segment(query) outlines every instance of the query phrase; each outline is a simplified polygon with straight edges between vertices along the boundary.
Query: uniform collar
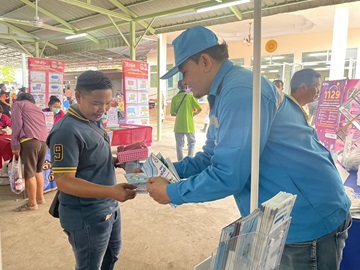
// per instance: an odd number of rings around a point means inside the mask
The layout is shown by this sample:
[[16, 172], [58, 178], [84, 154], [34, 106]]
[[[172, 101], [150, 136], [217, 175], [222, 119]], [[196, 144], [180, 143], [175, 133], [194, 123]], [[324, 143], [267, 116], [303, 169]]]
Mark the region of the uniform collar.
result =
[[77, 118], [77, 119], [82, 121], [85, 122], [89, 122], [91, 121], [87, 119], [79, 110], [77, 105], [72, 105], [67, 112], [67, 114], [68, 114], [73, 117]]
[[224, 77], [229, 70], [233, 67], [233, 63], [229, 60], [226, 60], [222, 65], [216, 75], [212, 84], [209, 94], [210, 95], [216, 96], [218, 91], [218, 89]]
[[299, 106], [303, 113], [307, 121], [311, 120], [310, 119], [309, 115], [308, 114], [304, 109], [298, 102], [295, 98], [296, 97], [294, 97], [290, 95], [290, 98]]

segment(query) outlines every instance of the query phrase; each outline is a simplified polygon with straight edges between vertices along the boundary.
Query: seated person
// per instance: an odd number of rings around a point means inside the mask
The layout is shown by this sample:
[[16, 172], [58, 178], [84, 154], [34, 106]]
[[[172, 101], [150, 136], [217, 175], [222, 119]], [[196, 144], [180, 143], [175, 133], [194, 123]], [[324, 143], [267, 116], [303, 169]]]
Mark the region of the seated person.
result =
[[65, 115], [64, 111], [61, 110], [61, 101], [55, 96], [50, 96], [50, 98], [48, 104], [49, 107], [42, 110], [45, 112], [50, 112], [50, 111], [54, 113], [54, 125]]
[[11, 127], [11, 118], [4, 114], [3, 111], [3, 109], [1, 105], [0, 107], [0, 129], [6, 128], [7, 127]]

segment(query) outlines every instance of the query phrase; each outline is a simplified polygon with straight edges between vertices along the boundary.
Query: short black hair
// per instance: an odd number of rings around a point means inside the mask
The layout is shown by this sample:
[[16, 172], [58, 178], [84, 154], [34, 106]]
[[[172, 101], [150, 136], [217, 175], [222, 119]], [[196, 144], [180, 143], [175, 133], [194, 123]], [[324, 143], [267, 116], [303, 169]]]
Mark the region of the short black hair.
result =
[[321, 76], [319, 73], [312, 69], [301, 69], [303, 70], [296, 71], [293, 75], [290, 82], [291, 92], [292, 93], [296, 92], [296, 91], [300, 86], [300, 85], [304, 83], [308, 86], [310, 86], [314, 83], [314, 79], [322, 77]]
[[97, 71], [89, 70], [84, 72], [78, 77], [75, 89], [75, 91], [84, 92], [89, 92], [89, 93], [95, 90], [101, 90], [112, 89], [112, 83], [110, 79], [103, 73], [99, 71]]
[[48, 106], [51, 106], [56, 103], [61, 103], [60, 99], [53, 95], [51, 96], [50, 96], [48, 104]]
[[27, 100], [33, 103], [34, 105], [35, 103], [35, 101], [33, 96], [29, 93], [24, 93], [20, 95], [19, 95], [16, 100], [18, 101]]
[[182, 67], [186, 61], [190, 59], [197, 63], [198, 63], [202, 54], [208, 54], [210, 57], [219, 62], [222, 62], [228, 59], [229, 58], [228, 47], [228, 46], [225, 41], [221, 44], [219, 44], [206, 49], [189, 57], [187, 60], [178, 67], [180, 71], [182, 68]]
[[0, 89], [4, 86], [6, 85], [3, 83], [0, 84]]
[[180, 91], [184, 91], [186, 88], [187, 87], [183, 84], [182, 80], [179, 80], [178, 83], [178, 88]]

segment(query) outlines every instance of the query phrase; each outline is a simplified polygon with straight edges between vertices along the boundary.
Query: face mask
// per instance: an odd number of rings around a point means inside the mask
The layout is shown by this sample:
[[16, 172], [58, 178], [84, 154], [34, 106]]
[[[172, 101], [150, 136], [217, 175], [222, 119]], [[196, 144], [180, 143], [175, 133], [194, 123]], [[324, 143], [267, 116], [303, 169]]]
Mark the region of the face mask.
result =
[[58, 114], [60, 111], [60, 109], [58, 108], [52, 108], [52, 112], [55, 114]]

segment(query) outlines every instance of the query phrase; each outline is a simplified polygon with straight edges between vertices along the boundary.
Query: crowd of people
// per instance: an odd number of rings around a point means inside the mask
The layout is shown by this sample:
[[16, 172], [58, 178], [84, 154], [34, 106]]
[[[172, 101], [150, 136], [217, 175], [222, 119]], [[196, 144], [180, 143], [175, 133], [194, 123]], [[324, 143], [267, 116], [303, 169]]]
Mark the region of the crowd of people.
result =
[[[176, 117], [174, 129], [178, 162], [174, 166], [179, 176], [185, 180], [170, 184], [166, 178], [154, 177], [148, 179], [147, 189], [151, 197], [160, 204], [172, 203], [178, 205], [213, 201], [233, 195], [242, 217], [250, 214], [251, 148], [252, 136], [260, 136], [259, 205], [282, 191], [296, 194], [297, 198], [292, 213], [292, 219], [280, 265], [280, 270], [319, 269], [339, 269], [348, 229], [351, 224], [350, 201], [346, 194], [339, 174], [328, 150], [321, 144], [313, 127], [309, 126], [309, 117], [303, 106], [316, 100], [320, 90], [320, 74], [311, 69], [304, 69], [294, 73], [290, 83], [291, 95], [283, 93], [284, 83], [279, 80], [271, 82], [265, 78], [261, 78], [261, 134], [252, 134], [252, 118], [253, 74], [250, 70], [235, 65], [230, 61], [226, 42], [220, 43], [215, 33], [204, 27], [196, 26], [181, 33], [174, 41], [175, 66], [160, 78], [168, 79], [180, 72], [184, 75], [178, 83], [179, 92], [171, 101], [171, 115]], [[14, 153], [27, 160], [25, 175], [29, 199], [26, 205], [19, 207], [18, 211], [35, 210], [44, 199], [40, 192], [41, 188], [40, 163], [48, 146], [51, 153], [53, 170], [59, 191], [59, 212], [61, 225], [67, 235], [76, 260], [76, 269], [114, 269], [121, 248], [121, 220], [119, 203], [136, 197], [135, 185], [117, 184], [109, 141], [101, 117], [110, 108], [112, 101], [112, 84], [108, 77], [99, 71], [86, 71], [78, 77], [75, 92], [76, 104], [70, 107], [66, 115], [60, 114], [61, 101], [55, 98], [50, 98], [48, 111], [53, 111], [55, 124], [48, 136], [41, 110], [35, 106], [31, 94], [20, 94], [10, 111], [17, 118], [12, 122], [13, 131], [12, 148]], [[206, 141], [202, 151], [194, 154], [195, 142], [193, 116], [202, 111], [197, 99], [207, 95], [209, 106], [209, 121], [206, 126]], [[189, 148], [188, 156], [184, 157], [182, 152], [186, 135]], [[4, 107], [11, 106], [5, 94], [2, 98], [3, 115], [6, 111]], [[133, 172], [142, 172], [140, 167]]]

